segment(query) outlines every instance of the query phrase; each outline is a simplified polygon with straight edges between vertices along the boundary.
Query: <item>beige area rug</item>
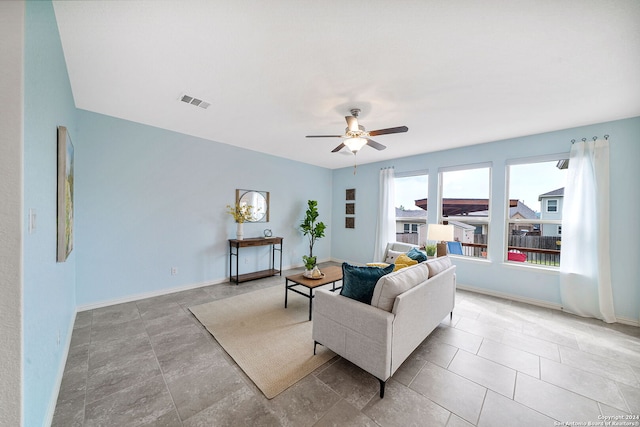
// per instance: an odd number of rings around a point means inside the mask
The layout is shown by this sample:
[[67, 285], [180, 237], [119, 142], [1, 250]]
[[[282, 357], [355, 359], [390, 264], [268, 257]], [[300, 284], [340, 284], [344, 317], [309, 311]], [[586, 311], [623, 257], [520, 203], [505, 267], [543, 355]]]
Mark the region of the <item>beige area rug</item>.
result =
[[317, 345], [317, 355], [313, 355], [312, 322], [308, 321], [308, 298], [289, 292], [288, 309], [284, 308], [285, 289], [284, 284], [188, 308], [198, 319], [251, 379], [267, 398], [271, 399], [297, 382], [331, 359], [335, 354], [321, 345]]

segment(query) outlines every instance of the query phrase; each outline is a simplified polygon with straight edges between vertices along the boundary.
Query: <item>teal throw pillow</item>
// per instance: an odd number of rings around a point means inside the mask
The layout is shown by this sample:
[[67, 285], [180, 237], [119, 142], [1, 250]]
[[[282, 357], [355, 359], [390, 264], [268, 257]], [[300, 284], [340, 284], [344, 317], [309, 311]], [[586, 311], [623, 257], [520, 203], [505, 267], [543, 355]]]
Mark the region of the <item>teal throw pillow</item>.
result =
[[418, 261], [418, 264], [427, 260], [427, 257], [423, 252], [416, 248], [412, 248], [407, 254], [408, 257], [414, 260]]
[[374, 289], [379, 278], [394, 271], [395, 264], [391, 264], [386, 267], [352, 266], [346, 262], [342, 264], [343, 278], [343, 284], [340, 294], [344, 296], [367, 304], [371, 304]]

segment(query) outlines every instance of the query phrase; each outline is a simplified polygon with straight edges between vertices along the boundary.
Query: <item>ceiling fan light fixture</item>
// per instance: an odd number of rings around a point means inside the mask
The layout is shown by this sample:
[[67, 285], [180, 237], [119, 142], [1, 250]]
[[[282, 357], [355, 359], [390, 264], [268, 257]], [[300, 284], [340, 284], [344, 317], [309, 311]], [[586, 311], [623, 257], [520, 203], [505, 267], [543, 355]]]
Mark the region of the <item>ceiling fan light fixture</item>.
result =
[[349, 138], [344, 141], [344, 143], [351, 152], [355, 154], [358, 151], [367, 143], [367, 140], [363, 138], [356, 137], [354, 138]]

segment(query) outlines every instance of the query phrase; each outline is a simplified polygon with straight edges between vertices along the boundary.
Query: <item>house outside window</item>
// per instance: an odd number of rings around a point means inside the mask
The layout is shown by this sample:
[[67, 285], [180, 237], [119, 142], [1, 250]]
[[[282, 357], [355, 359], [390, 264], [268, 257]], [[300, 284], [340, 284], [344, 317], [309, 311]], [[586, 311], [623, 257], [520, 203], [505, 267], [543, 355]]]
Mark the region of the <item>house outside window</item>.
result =
[[426, 241], [426, 231], [427, 211], [416, 204], [418, 200], [426, 199], [428, 192], [428, 175], [427, 171], [411, 171], [413, 172], [397, 173], [394, 180], [395, 192], [396, 232], [396, 241], [420, 245], [423, 246]]
[[446, 222], [454, 226], [454, 240], [462, 243], [464, 256], [480, 258], [486, 257], [488, 246], [488, 240], [490, 213], [491, 164], [485, 163], [476, 165], [468, 165], [461, 167], [443, 168], [439, 171], [441, 195], [439, 202], [440, 206], [439, 222]]
[[[510, 205], [505, 208], [509, 213], [506, 224], [507, 230], [504, 259], [508, 262], [519, 263], [526, 265], [536, 265], [555, 268], [560, 266], [561, 231], [564, 188], [567, 172], [566, 167], [560, 168], [562, 155], [530, 159], [515, 159], [508, 162], [507, 168], [508, 178], [507, 182]], [[524, 210], [518, 208], [518, 213], [514, 214], [513, 200], [529, 208]]]
[[419, 224], [415, 224], [405, 223], [404, 226], [404, 233], [418, 233]]

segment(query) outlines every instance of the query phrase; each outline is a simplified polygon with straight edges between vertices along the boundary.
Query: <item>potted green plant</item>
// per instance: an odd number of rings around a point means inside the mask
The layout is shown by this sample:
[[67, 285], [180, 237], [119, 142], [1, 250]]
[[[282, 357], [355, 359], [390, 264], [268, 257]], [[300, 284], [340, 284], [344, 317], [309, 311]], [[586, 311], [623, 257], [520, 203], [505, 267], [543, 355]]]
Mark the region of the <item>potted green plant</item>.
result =
[[303, 233], [303, 235], [308, 236], [309, 242], [309, 255], [304, 255], [303, 258], [304, 264], [307, 271], [311, 271], [316, 264], [317, 257], [313, 255], [313, 248], [316, 240], [324, 237], [326, 228], [325, 223], [317, 221], [319, 214], [317, 207], [318, 202], [314, 200], [308, 200], [308, 207], [305, 213], [305, 216], [300, 225], [300, 229]]
[[434, 258], [436, 254], [437, 249], [437, 245], [433, 244], [429, 244], [431, 245], [426, 245], [425, 250], [426, 248], [426, 253], [428, 258]]

